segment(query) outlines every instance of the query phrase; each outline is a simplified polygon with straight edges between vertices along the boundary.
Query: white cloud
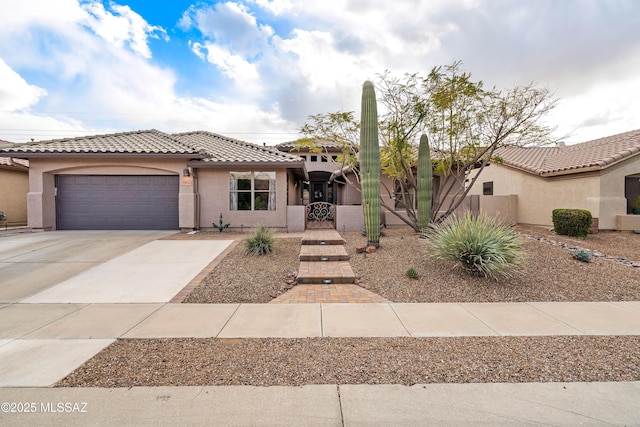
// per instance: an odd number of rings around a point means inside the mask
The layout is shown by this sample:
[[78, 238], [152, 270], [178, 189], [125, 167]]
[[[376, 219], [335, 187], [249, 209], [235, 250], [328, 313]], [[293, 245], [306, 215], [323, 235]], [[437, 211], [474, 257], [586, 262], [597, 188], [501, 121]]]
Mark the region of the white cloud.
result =
[[224, 46], [231, 53], [248, 58], [259, 56], [268, 45], [269, 39], [274, 33], [272, 28], [265, 24], [259, 24], [248, 8], [240, 3], [232, 2], [227, 2], [201, 8], [191, 7], [183, 14], [180, 24], [185, 30], [194, 27], [201, 32], [205, 40], [220, 46]]
[[107, 12], [102, 3], [95, 1], [80, 5], [87, 12], [86, 23], [94, 32], [105, 40], [117, 47], [127, 44], [133, 51], [146, 58], [151, 58], [151, 51], [148, 45], [148, 37], [157, 38], [161, 38], [168, 42], [168, 37], [166, 32], [162, 27], [149, 25], [140, 15], [132, 11], [129, 6], [122, 6], [111, 2], [111, 8], [114, 13]]
[[0, 112], [12, 112], [26, 109], [37, 103], [47, 92], [46, 90], [37, 86], [28, 84], [24, 79], [7, 65], [1, 57], [0, 59]]
[[238, 55], [234, 55], [225, 48], [212, 43], [200, 43], [196, 42], [192, 44], [192, 49], [196, 55], [217, 66], [225, 76], [234, 80], [241, 81], [245, 84], [251, 81], [258, 80], [259, 76], [255, 66]]
[[255, 4], [277, 16], [282, 15], [287, 12], [293, 9], [293, 4], [288, 0], [250, 0], [251, 2], [255, 2]]
[[624, 80], [605, 82], [588, 88], [583, 92], [572, 96], [561, 98], [557, 108], [550, 116], [551, 121], [558, 124], [558, 136], [568, 135], [566, 141], [571, 143], [582, 142], [639, 128], [638, 115], [640, 111], [640, 99], [638, 95], [640, 91], [640, 78], [632, 78]]

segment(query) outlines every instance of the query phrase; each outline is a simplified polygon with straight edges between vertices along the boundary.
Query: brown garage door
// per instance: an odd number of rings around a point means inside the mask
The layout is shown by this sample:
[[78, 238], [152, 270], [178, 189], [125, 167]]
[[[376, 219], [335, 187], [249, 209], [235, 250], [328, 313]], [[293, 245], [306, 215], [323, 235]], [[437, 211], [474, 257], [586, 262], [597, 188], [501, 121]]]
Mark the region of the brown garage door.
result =
[[57, 219], [57, 228], [61, 230], [170, 230], [178, 228], [178, 204], [179, 182], [178, 176], [115, 176], [93, 175], [58, 175], [56, 179], [57, 195], [56, 201]]

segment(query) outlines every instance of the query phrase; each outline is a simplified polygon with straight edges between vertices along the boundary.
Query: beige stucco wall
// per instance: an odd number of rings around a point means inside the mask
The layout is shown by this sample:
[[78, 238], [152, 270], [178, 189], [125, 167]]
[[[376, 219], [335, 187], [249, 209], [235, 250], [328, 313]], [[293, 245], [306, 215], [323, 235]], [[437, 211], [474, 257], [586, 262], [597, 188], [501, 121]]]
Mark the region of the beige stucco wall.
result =
[[[135, 159], [102, 157], [98, 158], [34, 158], [30, 159], [29, 178], [29, 191], [27, 195], [28, 227], [38, 229], [55, 229], [56, 224], [55, 201], [55, 175], [81, 175], [85, 174], [102, 175], [181, 175], [186, 166], [186, 161], [179, 159]], [[194, 207], [193, 186], [187, 181], [181, 180], [179, 202], [179, 221], [180, 227], [191, 227], [194, 221]]]
[[494, 163], [482, 172], [469, 194], [475, 194], [482, 195], [482, 184], [493, 180], [493, 194], [497, 196], [517, 195], [518, 199], [517, 210], [517, 218], [519, 223], [543, 225], [552, 225], [552, 210], [560, 208], [588, 209], [594, 217], [599, 217], [599, 176], [588, 176], [579, 178], [573, 174], [568, 177], [543, 178]]
[[349, 206], [341, 205], [336, 207], [336, 229], [339, 231], [360, 231], [364, 223], [363, 207], [360, 205], [355, 205]]
[[29, 186], [29, 182], [28, 171], [24, 171], [6, 168], [0, 168], [0, 211], [4, 212], [9, 223], [26, 223], [27, 219], [27, 194]]
[[219, 223], [220, 212], [223, 216], [223, 223], [230, 223], [229, 229], [246, 229], [261, 225], [266, 227], [287, 229], [287, 170], [274, 168], [262, 169], [249, 169], [235, 168], [231, 171], [250, 170], [256, 172], [260, 171], [271, 172], [276, 172], [276, 211], [263, 210], [257, 211], [231, 211], [229, 199], [229, 169], [210, 169], [202, 168], [197, 170], [200, 201], [200, 227], [204, 229], [212, 229], [212, 223]]
[[609, 168], [602, 172], [596, 172], [549, 177], [541, 177], [498, 164], [493, 164], [482, 172], [469, 194], [482, 195], [482, 183], [493, 181], [493, 195], [518, 195], [517, 212], [518, 223], [552, 225], [552, 210], [558, 208], [588, 209], [593, 217], [599, 219], [599, 229], [616, 229], [616, 216], [626, 214], [626, 201], [624, 193], [624, 177], [640, 173], [640, 157], [636, 157]]
[[630, 176], [637, 176], [640, 180], [640, 156], [636, 155], [635, 157], [628, 160], [617, 165], [607, 168], [602, 175], [600, 190], [600, 221], [599, 228], [604, 229], [618, 229], [617, 224], [617, 215], [627, 215], [627, 200], [625, 197], [625, 177]]

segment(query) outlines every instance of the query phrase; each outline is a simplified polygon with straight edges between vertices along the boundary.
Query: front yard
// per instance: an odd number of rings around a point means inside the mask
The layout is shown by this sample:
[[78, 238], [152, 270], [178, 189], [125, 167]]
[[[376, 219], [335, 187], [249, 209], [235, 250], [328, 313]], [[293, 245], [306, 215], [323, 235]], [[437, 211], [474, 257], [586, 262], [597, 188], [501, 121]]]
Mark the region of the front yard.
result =
[[[394, 338], [259, 338], [237, 339], [203, 338], [156, 339], [119, 339], [57, 384], [61, 387], [201, 386], [208, 385], [297, 386], [308, 384], [391, 384], [525, 382], [640, 381], [640, 336], [497, 336], [492, 337]], [[595, 301], [640, 300], [640, 269], [601, 259], [586, 264], [573, 259], [570, 251], [532, 239], [525, 239], [526, 265], [511, 278], [491, 279], [474, 278], [446, 263], [425, 257], [424, 241], [406, 230], [388, 230], [377, 253], [366, 255], [355, 254], [355, 244], [364, 241], [359, 233], [343, 233], [353, 268], [365, 279], [371, 290], [395, 302]], [[185, 302], [215, 303], [268, 302], [284, 281], [287, 273], [298, 266], [300, 237], [278, 238], [275, 255], [247, 258], [240, 244], [227, 255]], [[555, 236], [540, 228], [517, 227], [518, 231], [547, 237], [611, 255], [631, 258], [640, 252], [640, 235], [629, 233], [601, 233], [584, 240]], [[242, 239], [246, 235], [217, 233], [179, 234], [169, 238], [211, 238]], [[419, 277], [416, 281], [404, 275], [411, 266], [418, 271]]]
[[[617, 301], [640, 300], [640, 269], [599, 258], [593, 258], [589, 264], [572, 259], [571, 251], [536, 240], [522, 237], [526, 254], [525, 265], [508, 277], [501, 277], [497, 279], [470, 277], [464, 271], [446, 262], [428, 257], [428, 248], [419, 236], [407, 229], [388, 229], [381, 241], [381, 248], [376, 253], [365, 255], [355, 253], [355, 245], [365, 240], [358, 232], [341, 233], [344, 238], [352, 267], [372, 291], [394, 302], [516, 302], [539, 301]], [[260, 257], [246, 256], [241, 245], [232, 250], [184, 302], [189, 303], [265, 303], [271, 300], [270, 294], [281, 291], [279, 287], [285, 283], [286, 275], [297, 268], [301, 238], [286, 238], [286, 234], [276, 242], [276, 250], [273, 255]], [[629, 232], [603, 232], [581, 239], [555, 235], [544, 227], [519, 226], [514, 229], [527, 235], [542, 236], [600, 252], [615, 257], [624, 257], [635, 261], [640, 260], [640, 236]], [[240, 234], [202, 233], [189, 238], [243, 238]], [[408, 278], [405, 273], [410, 268], [414, 268], [419, 276], [417, 280]]]

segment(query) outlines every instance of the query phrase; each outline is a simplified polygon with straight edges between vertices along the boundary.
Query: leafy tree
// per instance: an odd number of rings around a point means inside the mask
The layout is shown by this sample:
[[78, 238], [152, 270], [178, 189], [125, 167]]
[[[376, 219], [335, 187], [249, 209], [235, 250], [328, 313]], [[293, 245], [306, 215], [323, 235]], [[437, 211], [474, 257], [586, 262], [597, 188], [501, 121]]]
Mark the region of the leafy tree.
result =
[[[395, 180], [399, 190], [387, 188], [388, 196], [394, 195], [407, 211], [401, 213], [381, 200], [381, 205], [419, 232], [419, 224], [413, 201], [417, 185], [414, 169], [417, 159], [417, 141], [421, 133], [427, 133], [430, 142], [435, 175], [439, 177], [439, 186], [435, 189], [432, 219], [445, 220], [460, 205], [490, 160], [499, 161], [494, 155], [496, 149], [508, 145], [538, 145], [551, 142], [552, 129], [544, 124], [542, 118], [557, 105], [549, 90], [530, 84], [506, 90], [485, 89], [482, 81], [473, 81], [470, 73], [461, 70], [461, 61], [456, 61], [450, 65], [434, 67], [425, 78], [417, 74], [406, 74], [401, 78], [393, 77], [389, 71], [378, 75], [376, 91], [380, 99], [380, 151], [382, 172]], [[357, 156], [359, 124], [352, 111], [312, 115], [300, 131], [304, 137], [297, 144], [318, 149], [327, 140], [342, 148], [341, 160], [344, 167], [354, 171], [357, 180], [358, 174]]]

